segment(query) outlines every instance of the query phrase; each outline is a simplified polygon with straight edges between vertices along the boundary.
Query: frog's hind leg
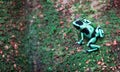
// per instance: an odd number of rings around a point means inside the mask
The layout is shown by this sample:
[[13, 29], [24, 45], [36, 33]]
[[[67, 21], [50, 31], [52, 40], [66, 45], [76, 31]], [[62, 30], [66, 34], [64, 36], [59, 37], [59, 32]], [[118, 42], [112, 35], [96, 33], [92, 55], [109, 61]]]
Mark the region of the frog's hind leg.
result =
[[99, 50], [100, 46], [93, 43], [95, 43], [97, 39], [98, 38], [94, 37], [92, 38], [91, 38], [87, 44], [87, 46], [91, 48], [92, 49], [87, 50], [88, 53]]

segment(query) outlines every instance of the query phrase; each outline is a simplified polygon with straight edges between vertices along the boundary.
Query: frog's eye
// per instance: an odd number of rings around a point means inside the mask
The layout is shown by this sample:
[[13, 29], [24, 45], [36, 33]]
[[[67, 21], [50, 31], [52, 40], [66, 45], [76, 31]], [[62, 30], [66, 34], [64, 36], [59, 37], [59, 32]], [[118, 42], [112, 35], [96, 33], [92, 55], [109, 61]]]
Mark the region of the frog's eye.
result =
[[83, 22], [79, 20], [75, 22], [75, 23], [79, 25], [83, 25]]

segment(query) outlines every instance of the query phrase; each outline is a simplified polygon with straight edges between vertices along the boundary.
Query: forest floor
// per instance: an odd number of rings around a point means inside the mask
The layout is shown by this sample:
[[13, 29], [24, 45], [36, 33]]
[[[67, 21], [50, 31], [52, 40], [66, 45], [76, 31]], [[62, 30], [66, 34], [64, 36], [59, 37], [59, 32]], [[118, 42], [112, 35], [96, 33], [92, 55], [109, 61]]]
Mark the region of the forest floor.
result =
[[[18, 22], [14, 22], [15, 18], [11, 19], [4, 25], [3, 26], [2, 21], [0, 25], [1, 29], [0, 31], [1, 35], [0, 46], [1, 46], [0, 53], [0, 72], [16, 71], [27, 72], [79, 72], [105, 72], [114, 71], [112, 72], [120, 71], [120, 15], [119, 10], [115, 9], [117, 8], [112, 8], [108, 10], [101, 10], [99, 4], [95, 9], [94, 6], [94, 2], [84, 2], [80, 4], [81, 3], [75, 2], [63, 2], [57, 1], [52, 3], [51, 1], [47, 0], [41, 0], [41, 2], [38, 0], [34, 0], [32, 1], [28, 1], [29, 6], [25, 6], [28, 8], [28, 11], [24, 13], [25, 17], [23, 16], [22, 15]], [[81, 45], [83, 46], [78, 45], [75, 43], [80, 37], [79, 32], [72, 26], [72, 22], [74, 19], [79, 17], [88, 19], [92, 21], [94, 28], [98, 25], [100, 25], [104, 31], [106, 36], [102, 39], [100, 39], [95, 43], [101, 46], [100, 50], [95, 52], [89, 53], [83, 53], [82, 50], [86, 50], [90, 48], [85, 45]], [[87, 41], [89, 40], [85, 40], [85, 44]]]

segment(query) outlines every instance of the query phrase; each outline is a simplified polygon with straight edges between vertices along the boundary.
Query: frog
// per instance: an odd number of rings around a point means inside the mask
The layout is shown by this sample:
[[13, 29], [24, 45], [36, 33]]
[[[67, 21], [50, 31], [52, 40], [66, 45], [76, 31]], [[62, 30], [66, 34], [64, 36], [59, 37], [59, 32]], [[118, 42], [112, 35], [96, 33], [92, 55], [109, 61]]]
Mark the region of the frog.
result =
[[95, 45], [96, 41], [100, 38], [103, 38], [104, 37], [104, 33], [103, 29], [99, 26], [95, 27], [93, 26], [91, 21], [86, 19], [77, 19], [73, 21], [73, 25], [76, 29], [80, 31], [81, 39], [77, 42], [76, 43], [80, 45], [83, 45], [84, 43], [84, 41], [83, 41], [85, 37], [88, 38], [87, 47], [91, 48], [87, 50], [84, 50], [84, 52], [89, 53], [99, 50], [101, 46], [96, 44]]

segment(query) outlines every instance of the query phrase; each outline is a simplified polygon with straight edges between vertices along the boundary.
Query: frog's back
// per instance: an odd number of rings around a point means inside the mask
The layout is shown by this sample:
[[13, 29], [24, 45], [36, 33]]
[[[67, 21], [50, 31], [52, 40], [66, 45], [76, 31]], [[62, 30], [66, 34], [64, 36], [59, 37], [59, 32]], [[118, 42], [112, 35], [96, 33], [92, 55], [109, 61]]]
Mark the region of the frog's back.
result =
[[94, 28], [90, 25], [85, 25], [81, 31], [81, 32], [85, 33], [84, 34], [87, 38], [91, 38], [94, 32]]

